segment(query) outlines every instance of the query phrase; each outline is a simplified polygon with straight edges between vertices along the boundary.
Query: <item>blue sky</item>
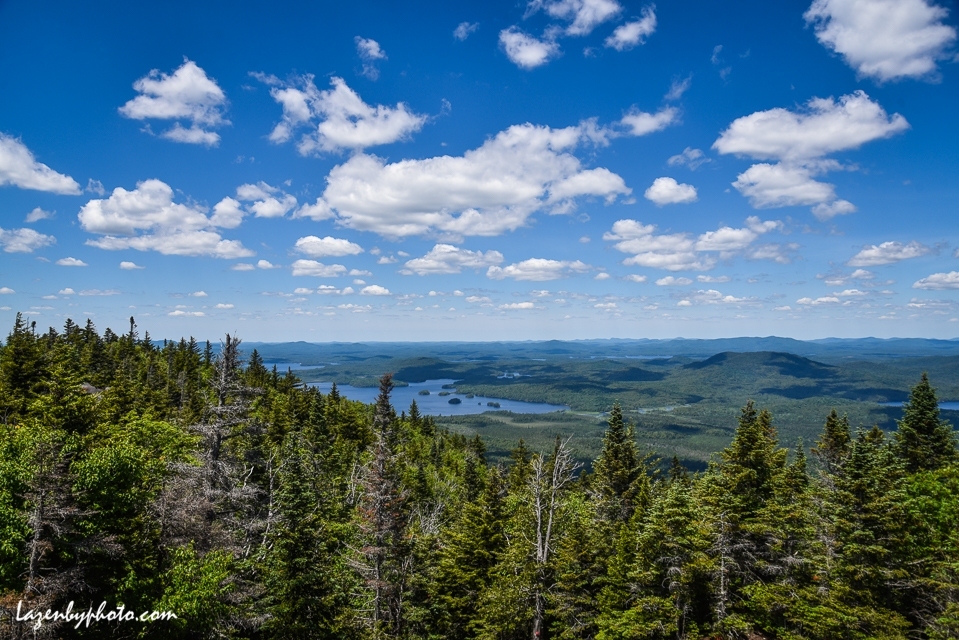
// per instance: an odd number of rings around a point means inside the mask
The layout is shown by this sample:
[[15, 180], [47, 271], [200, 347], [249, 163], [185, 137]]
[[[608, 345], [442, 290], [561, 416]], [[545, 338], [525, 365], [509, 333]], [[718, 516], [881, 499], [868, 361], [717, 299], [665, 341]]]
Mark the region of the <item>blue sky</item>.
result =
[[0, 2], [0, 325], [11, 326], [18, 310], [45, 327], [61, 327], [66, 318], [121, 330], [131, 315], [155, 337], [216, 338], [227, 332], [263, 341], [480, 340], [779, 335], [801, 338], [878, 336], [955, 337], [959, 335], [959, 162], [957, 16], [945, 5], [926, 0], [816, 0], [812, 2], [561, 0], [471, 3], [186, 3], [26, 2]]

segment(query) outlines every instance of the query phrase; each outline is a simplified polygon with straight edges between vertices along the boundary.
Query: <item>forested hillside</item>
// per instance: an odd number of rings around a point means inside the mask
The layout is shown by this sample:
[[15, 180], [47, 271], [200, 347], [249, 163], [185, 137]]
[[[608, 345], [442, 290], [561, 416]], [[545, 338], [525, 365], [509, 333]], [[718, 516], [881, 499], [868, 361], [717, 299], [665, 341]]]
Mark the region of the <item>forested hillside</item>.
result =
[[[917, 382], [895, 433], [850, 428], [848, 419], [834, 411], [819, 418], [825, 425], [816, 442], [780, 447], [773, 415], [745, 399], [733, 438], [702, 473], [691, 475], [677, 461], [662, 474], [652, 451], [641, 450], [619, 406], [612, 407], [600, 454], [589, 468], [581, 466], [562, 432], [547, 451], [534, 451], [518, 440], [507, 463], [488, 465], [483, 442], [439, 429], [415, 407], [391, 407], [391, 377], [383, 376], [375, 406], [351, 402], [264, 367], [259, 354], [228, 335], [220, 345], [184, 340], [157, 345], [132, 322], [124, 335], [67, 322], [61, 331], [38, 332], [19, 318], [0, 352], [0, 638], [473, 638], [486, 640], [686, 638], [955, 638], [959, 633], [959, 457], [952, 427], [940, 419], [935, 392], [925, 375]], [[173, 611], [177, 619], [152, 623], [100, 621], [88, 627], [17, 620], [18, 609], [65, 611], [71, 600], [82, 611], [103, 601], [133, 611]]]

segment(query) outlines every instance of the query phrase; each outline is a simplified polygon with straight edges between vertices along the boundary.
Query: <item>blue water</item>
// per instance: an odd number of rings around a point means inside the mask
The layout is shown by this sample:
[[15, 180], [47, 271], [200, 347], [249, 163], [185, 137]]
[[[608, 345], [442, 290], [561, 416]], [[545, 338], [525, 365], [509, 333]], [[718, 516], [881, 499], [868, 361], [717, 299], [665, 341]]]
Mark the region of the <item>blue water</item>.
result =
[[[959, 411], [959, 402], [955, 401], [948, 401], [946, 402], [940, 402], [939, 405], [940, 410]], [[883, 403], [878, 403], [882, 406], [901, 407], [905, 404], [902, 402], [885, 402]]]
[[274, 365], [276, 366], [279, 373], [281, 374], [285, 373], [288, 369], [294, 371], [317, 369], [323, 368], [327, 365], [303, 365], [299, 363], [279, 362], [264, 362], [263, 365], [267, 370], [271, 370]]
[[[489, 411], [511, 411], [515, 413], [530, 413], [534, 414], [568, 410], [569, 406], [540, 403], [535, 403], [479, 396], [469, 399], [463, 394], [456, 393], [454, 389], [442, 389], [443, 385], [455, 383], [453, 379], [442, 379], [410, 384], [406, 387], [398, 387], [393, 390], [391, 397], [392, 403], [397, 412], [407, 410], [415, 398], [420, 412], [425, 415], [462, 415], [477, 414]], [[380, 390], [373, 387], [355, 387], [337, 384], [339, 394], [351, 400], [367, 403], [374, 403]], [[332, 382], [309, 383], [325, 394], [329, 392]], [[451, 398], [461, 399], [461, 404], [448, 404]], [[499, 402], [499, 407], [488, 407], [487, 402]], [[430, 391], [430, 395], [418, 395], [424, 389]], [[450, 392], [448, 396], [439, 396], [439, 392]]]

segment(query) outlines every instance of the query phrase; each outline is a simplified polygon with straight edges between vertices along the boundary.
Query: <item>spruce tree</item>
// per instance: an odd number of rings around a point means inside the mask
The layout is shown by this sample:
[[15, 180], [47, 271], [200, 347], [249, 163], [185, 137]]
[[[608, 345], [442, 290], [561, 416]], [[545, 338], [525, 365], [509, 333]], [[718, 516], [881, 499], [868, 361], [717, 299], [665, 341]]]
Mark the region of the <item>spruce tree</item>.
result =
[[955, 435], [951, 426], [948, 422], [941, 420], [937, 396], [928, 379], [927, 374], [923, 372], [920, 382], [912, 388], [909, 401], [904, 405], [904, 414], [902, 420], [898, 421], [898, 430], [895, 435], [896, 451], [903, 460], [909, 473], [924, 470], [934, 470], [959, 459]]

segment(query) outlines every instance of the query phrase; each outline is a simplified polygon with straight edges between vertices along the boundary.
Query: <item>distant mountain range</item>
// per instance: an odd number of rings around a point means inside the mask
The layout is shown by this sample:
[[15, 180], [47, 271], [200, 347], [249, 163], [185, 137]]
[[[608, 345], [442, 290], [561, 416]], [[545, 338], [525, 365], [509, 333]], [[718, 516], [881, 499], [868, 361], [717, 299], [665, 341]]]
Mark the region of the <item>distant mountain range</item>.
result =
[[858, 338], [854, 339], [832, 338], [807, 341], [770, 336], [711, 339], [599, 339], [564, 341], [480, 342], [400, 342], [328, 343], [290, 342], [277, 343], [245, 342], [242, 349], [248, 354], [255, 348], [265, 361], [323, 365], [331, 362], [362, 361], [377, 358], [431, 357], [455, 361], [462, 360], [474, 361], [527, 358], [638, 358], [673, 357], [706, 358], [722, 352], [750, 352], [769, 351], [790, 353], [827, 362], [855, 360], [881, 360], [911, 357], [959, 355], [959, 339], [947, 340], [912, 338]]

